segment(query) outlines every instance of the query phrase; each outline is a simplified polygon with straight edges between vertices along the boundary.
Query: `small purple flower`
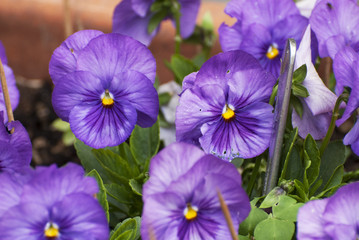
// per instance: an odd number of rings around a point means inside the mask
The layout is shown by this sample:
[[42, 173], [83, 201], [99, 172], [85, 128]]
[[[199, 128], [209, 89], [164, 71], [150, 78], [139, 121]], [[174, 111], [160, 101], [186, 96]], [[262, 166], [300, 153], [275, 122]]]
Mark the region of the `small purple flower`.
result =
[[317, 2], [310, 18], [310, 24], [318, 39], [319, 45], [319, 56], [324, 57], [330, 56], [333, 60], [338, 51], [345, 46], [349, 46], [353, 47], [355, 51], [359, 52], [359, 32], [358, 28], [359, 24], [359, 7], [356, 0], [322, 0]]
[[223, 51], [238, 50], [242, 50], [249, 53], [259, 60], [261, 64], [266, 70], [271, 72], [275, 77], [279, 77], [280, 65], [280, 61], [287, 39], [292, 37], [299, 44], [302, 35], [309, 21], [305, 17], [301, 16], [299, 11], [292, 0], [255, 0], [251, 1], [237, 0], [231, 0], [226, 7], [225, 12], [232, 17], [237, 19], [237, 23], [230, 27], [223, 23], [219, 29], [220, 41]]
[[310, 26], [308, 26], [302, 39], [296, 55], [295, 65], [295, 69], [299, 68], [305, 63], [307, 67], [307, 74], [302, 84], [308, 90], [309, 96], [305, 98], [300, 99], [303, 106], [303, 112], [302, 119], [294, 110], [292, 116], [292, 122], [294, 127], [298, 127], [299, 135], [304, 138], [310, 133], [316, 141], [317, 140], [324, 138], [329, 127], [331, 117], [337, 98], [335, 94], [326, 87], [316, 71], [314, 66], [311, 61], [311, 33]]
[[[15, 110], [18, 105], [20, 96], [18, 88], [16, 86], [16, 82], [14, 74], [11, 68], [7, 65], [8, 63], [4, 47], [0, 40], [0, 58], [3, 65], [6, 80], [9, 93], [12, 110]], [[4, 98], [1, 86], [0, 88], [0, 111], [2, 111], [6, 112], [6, 110]], [[4, 117], [4, 122], [7, 122], [8, 119], [6, 114]]]
[[[125, 35], [130, 36], [146, 45], [149, 45], [153, 37], [155, 36], [159, 29], [159, 27], [151, 33], [148, 32], [148, 25], [150, 21], [154, 14], [150, 12], [150, 7], [156, 0], [123, 0], [116, 6], [113, 17], [113, 32], [120, 33]], [[186, 38], [190, 36], [195, 28], [196, 20], [200, 4], [200, 0], [178, 0], [181, 7], [180, 12], [181, 12], [180, 23], [180, 33], [183, 38]], [[167, 16], [171, 18], [173, 16]]]
[[55, 165], [48, 167], [42, 167], [37, 169], [24, 181], [15, 180], [8, 175], [0, 175], [2, 188], [0, 190], [0, 195], [5, 197], [0, 204], [0, 239], [6, 240], [15, 239], [27, 239], [31, 240], [54, 239], [60, 240], [71, 239], [77, 239], [81, 240], [90, 239], [103, 240], [108, 239], [109, 230], [105, 214], [102, 208], [94, 197], [94, 194], [98, 192], [98, 187], [95, 179], [83, 176], [84, 172], [80, 166], [73, 164], [70, 164], [58, 170]]
[[[19, 121], [14, 121], [5, 125], [2, 124], [4, 114], [0, 110], [0, 171], [0, 175], [5, 172], [12, 174], [23, 174], [30, 169], [30, 164], [32, 157], [32, 147], [30, 139], [28, 134], [26, 130]], [[10, 134], [10, 131], [14, 127], [14, 133]]]
[[357, 239], [359, 232], [358, 228], [359, 224], [358, 212], [359, 210], [359, 182], [355, 182], [342, 187], [332, 196], [326, 199], [310, 201], [299, 209], [297, 225], [298, 226], [297, 235], [298, 240], [310, 240], [308, 239], [324, 240], [333, 239], [331, 240], [353, 239], [353, 240]]
[[[55, 85], [52, 98], [54, 110], [61, 119], [68, 121], [75, 136], [90, 146], [96, 148], [119, 145], [128, 138], [136, 124], [142, 127], [150, 127], [156, 122], [159, 106], [157, 92], [153, 85], [156, 72], [155, 60], [149, 50], [142, 44], [131, 38], [117, 34], [100, 34], [95, 31], [81, 31], [72, 36], [56, 49], [50, 63], [50, 73], [53, 73]], [[58, 69], [64, 69], [63, 73]]]
[[142, 217], [141, 231], [142, 239], [146, 240], [151, 238], [151, 234], [156, 240], [166, 239], [177, 240], [182, 239], [186, 240], [191, 239], [230, 239], [230, 233], [222, 212], [216, 191], [220, 191], [229, 209], [235, 230], [238, 231], [239, 223], [243, 221], [249, 213], [250, 209], [249, 199], [241, 186], [241, 177], [234, 165], [223, 161], [212, 155], [206, 155], [198, 148], [192, 145], [181, 143], [175, 143], [168, 146], [152, 159], [150, 169], [150, 179], [145, 183], [143, 191], [143, 197], [144, 205]]
[[263, 70], [259, 63], [253, 56], [241, 51], [230, 51], [214, 56], [204, 64], [197, 74], [193, 74], [186, 78], [187, 88], [182, 92], [176, 114], [176, 136], [178, 141], [191, 143], [202, 147], [206, 153], [211, 153], [229, 161], [236, 157], [249, 158], [259, 155], [268, 147], [272, 129], [273, 116], [272, 107], [268, 103], [275, 80], [272, 74]]

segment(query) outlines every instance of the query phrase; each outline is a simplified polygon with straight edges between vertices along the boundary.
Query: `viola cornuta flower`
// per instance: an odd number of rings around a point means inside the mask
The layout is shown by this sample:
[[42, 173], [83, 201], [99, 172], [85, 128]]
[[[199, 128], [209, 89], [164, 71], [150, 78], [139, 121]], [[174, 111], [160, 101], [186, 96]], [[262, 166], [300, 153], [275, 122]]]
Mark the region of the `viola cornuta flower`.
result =
[[220, 206], [217, 191], [220, 191], [229, 209], [235, 230], [238, 231], [239, 223], [243, 221], [248, 215], [250, 210], [250, 206], [248, 197], [241, 186], [241, 177], [234, 165], [223, 161], [212, 155], [206, 155], [198, 147], [185, 143], [174, 143], [167, 147], [151, 160], [150, 173], [150, 178], [145, 184], [143, 190], [143, 197], [144, 205], [142, 217], [141, 230], [142, 239], [158, 239], [156, 240], [167, 239], [175, 240], [204, 239], [208, 240], [215, 239], [230, 239], [231, 236]]
[[[72, 40], [56, 49], [50, 64], [50, 69], [54, 69], [55, 83], [52, 99], [54, 110], [61, 119], [68, 121], [75, 136], [91, 147], [100, 148], [119, 145], [128, 138], [136, 124], [142, 127], [150, 127], [156, 122], [159, 108], [158, 97], [156, 90], [153, 85], [156, 72], [155, 60], [150, 52], [144, 45], [133, 39], [116, 33], [108, 34], [99, 34], [96, 38], [97, 32], [81, 31], [68, 39]], [[58, 69], [65, 68], [63, 77]], [[70, 55], [67, 60], [62, 55]], [[84, 46], [86, 41], [88, 45]]]
[[292, 116], [292, 122], [294, 127], [298, 127], [299, 135], [304, 138], [310, 133], [316, 140], [324, 138], [327, 132], [331, 120], [331, 116], [337, 99], [337, 96], [326, 87], [316, 71], [311, 59], [311, 31], [309, 25], [306, 30], [300, 45], [296, 54], [295, 66], [293, 67], [296, 69], [300, 67], [305, 63], [307, 67], [307, 75], [302, 83], [309, 93], [308, 97], [300, 99], [303, 106], [303, 114], [301, 118], [294, 110]]
[[0, 239], [4, 240], [17, 239], [41, 240], [44, 239], [55, 239], [59, 240], [76, 239], [82, 240], [89, 239], [103, 240], [108, 239], [109, 231], [106, 217], [102, 208], [94, 197], [98, 191], [98, 187], [95, 179], [88, 177], [84, 177], [84, 173], [81, 167], [74, 164], [70, 164], [58, 170], [55, 165], [48, 167], [42, 167], [37, 169], [28, 176], [26, 181], [16, 181], [8, 175], [0, 175], [2, 188], [0, 190], [0, 196], [5, 196], [0, 203]]
[[236, 157], [251, 158], [261, 154], [268, 147], [272, 129], [273, 118], [272, 107], [268, 102], [275, 80], [272, 74], [263, 70], [259, 63], [253, 56], [241, 51], [229, 51], [215, 56], [208, 60], [202, 67], [197, 74], [193, 74], [186, 78], [187, 88], [182, 92], [176, 114], [176, 133], [177, 141], [192, 143], [202, 147], [206, 153], [211, 153], [229, 161]]
[[355, 182], [342, 187], [332, 196], [326, 199], [310, 201], [300, 208], [298, 214], [297, 227], [298, 225], [297, 234], [298, 240], [307, 240], [312, 239], [325, 240], [329, 239], [334, 240], [352, 239], [353, 240], [357, 239], [359, 232], [358, 228], [359, 222], [358, 216], [359, 202], [358, 200], [359, 196], [359, 182]]
[[324, 57], [330, 56], [333, 60], [338, 51], [345, 46], [352, 46], [358, 53], [359, 49], [359, 32], [358, 28], [359, 24], [359, 7], [356, 0], [322, 0], [317, 2], [310, 18], [310, 24], [318, 39], [319, 45], [319, 56]]
[[280, 67], [280, 61], [287, 39], [291, 38], [295, 39], [298, 45], [309, 20], [302, 16], [292, 0], [255, 0], [251, 1], [237, 0], [231, 0], [225, 8], [225, 12], [232, 17], [236, 18], [237, 22], [231, 27], [223, 23], [219, 29], [220, 41], [223, 51], [236, 50], [242, 50], [249, 53], [259, 60], [261, 64], [266, 70], [271, 72], [275, 77], [279, 77]]
[[[151, 5], [156, 1], [154, 0], [123, 0], [116, 6], [113, 17], [113, 32], [120, 33], [125, 35], [130, 36], [146, 45], [149, 45], [152, 39], [156, 34], [159, 28], [156, 29], [151, 33], [148, 32], [148, 25], [150, 21], [154, 14], [150, 10]], [[186, 38], [190, 36], [194, 30], [197, 16], [200, 4], [200, 0], [177, 0], [181, 7], [180, 12], [181, 12], [180, 23], [180, 33], [183, 38]], [[172, 15], [167, 17], [172, 18]]]
[[[30, 139], [28, 134], [26, 130], [19, 121], [15, 121], [6, 124], [2, 124], [3, 120], [3, 112], [0, 111], [0, 171], [0, 175], [5, 172], [12, 174], [23, 174], [29, 170], [30, 170], [30, 164], [32, 157], [32, 147]], [[14, 133], [10, 134], [10, 130], [14, 128]]]
[[[18, 88], [16, 86], [16, 82], [14, 74], [12, 70], [8, 65], [8, 63], [6, 55], [4, 45], [3, 47], [1, 40], [0, 42], [0, 58], [3, 65], [6, 80], [9, 93], [12, 110], [16, 109], [18, 105], [20, 96]], [[0, 111], [5, 111], [6, 113], [6, 109], [2, 89], [0, 86]], [[4, 122], [7, 122], [8, 119], [6, 114], [4, 117]]]

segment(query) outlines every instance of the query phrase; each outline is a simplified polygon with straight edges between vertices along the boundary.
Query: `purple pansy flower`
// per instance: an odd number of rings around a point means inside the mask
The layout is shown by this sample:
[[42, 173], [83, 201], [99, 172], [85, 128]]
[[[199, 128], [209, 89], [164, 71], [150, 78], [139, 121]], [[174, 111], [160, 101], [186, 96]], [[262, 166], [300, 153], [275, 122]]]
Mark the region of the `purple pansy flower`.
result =
[[303, 106], [303, 112], [302, 119], [294, 110], [292, 116], [292, 122], [294, 127], [298, 127], [299, 135], [304, 138], [310, 133], [316, 140], [324, 138], [329, 127], [331, 117], [337, 98], [335, 94], [326, 87], [316, 71], [314, 66], [311, 61], [311, 31], [309, 25], [306, 30], [300, 45], [296, 54], [295, 66], [293, 67], [296, 69], [300, 67], [305, 63], [307, 67], [307, 74], [302, 84], [308, 90], [309, 96], [305, 98], [300, 99]]
[[[5, 172], [12, 174], [23, 174], [30, 169], [30, 164], [32, 157], [32, 147], [30, 139], [28, 134], [26, 130], [19, 121], [14, 121], [5, 125], [2, 124], [4, 114], [0, 110], [0, 171], [0, 175]], [[10, 130], [14, 128], [14, 133], [10, 134]]]
[[330, 239], [335, 240], [351, 239], [356, 240], [359, 234], [358, 225], [359, 227], [359, 220], [358, 216], [359, 212], [359, 182], [355, 182], [342, 187], [332, 196], [326, 199], [310, 201], [299, 209], [297, 224], [298, 228], [297, 233], [297, 238], [300, 240], [307, 240], [311, 239], [322, 240], [326, 240]]
[[70, 164], [58, 170], [55, 165], [48, 167], [41, 167], [32, 172], [26, 181], [15, 180], [8, 175], [1, 175], [1, 183], [0, 196], [4, 196], [0, 205], [0, 239], [6, 240], [15, 239], [27, 239], [31, 240], [52, 239], [62, 240], [69, 239], [94, 239], [92, 240], [108, 239], [109, 230], [105, 214], [102, 208], [94, 197], [94, 194], [98, 192], [98, 187], [95, 179], [88, 177], [84, 177], [84, 171], [80, 166], [73, 164]]
[[230, 233], [222, 212], [216, 191], [220, 191], [229, 209], [235, 230], [238, 231], [239, 223], [243, 221], [248, 215], [250, 210], [250, 206], [248, 197], [241, 186], [241, 177], [234, 165], [223, 161], [212, 155], [206, 155], [198, 148], [192, 145], [183, 143], [175, 143], [168, 146], [152, 159], [150, 169], [150, 178], [145, 184], [143, 190], [143, 197], [144, 205], [142, 217], [141, 231], [142, 239], [151, 239], [151, 236], [158, 240], [165, 239], [186, 239], [205, 239], [209, 240], [214, 239], [230, 239]]
[[[152, 39], [156, 34], [159, 28], [156, 29], [151, 33], [148, 32], [148, 25], [153, 15], [150, 10], [150, 6], [156, 1], [154, 0], [123, 0], [116, 6], [113, 17], [113, 32], [120, 33], [125, 35], [130, 36], [146, 45], [149, 45]], [[200, 4], [200, 0], [178, 0], [181, 7], [180, 12], [181, 12], [180, 23], [180, 33], [183, 38], [186, 38], [190, 36], [195, 28], [196, 20]]]
[[302, 35], [309, 21], [305, 17], [301, 16], [299, 11], [292, 0], [255, 0], [251, 1], [239, 0], [231, 0], [226, 7], [225, 12], [232, 17], [237, 19], [237, 23], [230, 27], [223, 23], [219, 28], [220, 42], [223, 50], [226, 51], [239, 49], [247, 52], [251, 54], [260, 61], [261, 65], [268, 71], [272, 72], [275, 77], [279, 77], [280, 65], [280, 61], [287, 39], [292, 37], [299, 44]]
[[273, 116], [272, 107], [268, 103], [275, 80], [271, 73], [265, 71], [254, 57], [242, 51], [229, 51], [215, 56], [208, 60], [202, 67], [197, 74], [191, 74], [186, 79], [185, 89], [181, 95], [179, 105], [176, 112], [176, 133], [177, 141], [187, 142], [201, 146], [206, 153], [211, 153], [229, 161], [235, 157], [250, 158], [259, 155], [268, 147], [272, 129]]
[[[13, 111], [18, 105], [20, 96], [18, 88], [16, 86], [16, 82], [14, 74], [11, 68], [7, 65], [8, 63], [6, 55], [4, 45], [3, 47], [1, 40], [0, 43], [0, 58], [3, 65], [6, 80], [9, 93], [10, 97], [11, 107]], [[6, 110], [4, 98], [1, 86], [0, 88], [0, 111], [2, 111], [6, 112]], [[8, 119], [6, 114], [4, 117], [4, 122], [7, 122]]]
[[358, 53], [359, 49], [359, 7], [356, 0], [322, 0], [317, 2], [310, 18], [310, 24], [318, 39], [319, 45], [319, 56], [324, 57], [330, 56], [333, 60], [337, 52], [345, 46], [352, 46]]
[[[128, 138], [136, 124], [142, 127], [150, 127], [156, 122], [159, 106], [157, 92], [153, 85], [156, 72], [155, 60], [150, 52], [144, 45], [129, 37], [114, 33], [110, 34], [101, 34], [91, 31], [81, 31], [70, 37], [70, 41], [66, 42], [55, 51], [50, 64], [50, 72], [53, 72], [55, 85], [52, 98], [53, 106], [55, 111], [62, 120], [68, 121], [75, 136], [90, 146], [96, 148], [119, 145]], [[64, 71], [61, 77], [61, 71], [62, 67]]]

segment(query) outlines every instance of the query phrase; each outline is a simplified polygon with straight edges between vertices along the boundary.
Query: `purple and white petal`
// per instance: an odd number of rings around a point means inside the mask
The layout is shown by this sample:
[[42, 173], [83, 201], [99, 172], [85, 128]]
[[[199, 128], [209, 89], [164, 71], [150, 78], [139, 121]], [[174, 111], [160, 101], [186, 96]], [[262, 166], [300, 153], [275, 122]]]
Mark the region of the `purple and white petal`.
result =
[[82, 49], [87, 46], [90, 41], [98, 36], [104, 34], [100, 31], [94, 30], [83, 30], [73, 34], [66, 39], [54, 52], [51, 58], [49, 65], [49, 72], [53, 82], [56, 85], [59, 80], [67, 74], [75, 71], [77, 64], [77, 59]]
[[158, 96], [157, 92], [152, 83], [147, 77], [139, 72], [133, 71], [128, 71], [117, 74], [113, 79], [109, 88], [109, 90], [114, 96], [115, 100], [121, 101], [126, 100], [136, 109], [137, 113], [137, 124], [144, 128], [152, 126], [156, 122], [159, 109], [159, 103]]
[[83, 103], [75, 106], [70, 112], [69, 121], [71, 129], [75, 136], [85, 143], [85, 144], [97, 149], [112, 146], [116, 146], [122, 143], [129, 137], [135, 126], [137, 119], [137, 113], [135, 108], [128, 101], [119, 99], [120, 101], [115, 100], [114, 105], [110, 108], [103, 107], [102, 103], [94, 104]]
[[156, 63], [154, 58], [150, 51], [141, 43], [129, 37], [114, 33], [103, 35], [98, 37], [89, 43], [81, 52], [78, 58], [78, 65], [77, 69], [81, 71], [88, 71], [92, 73], [100, 79], [104, 87], [107, 88], [115, 75], [128, 70], [131, 70], [139, 72], [145, 75], [153, 83], [155, 82], [156, 68]]
[[159, 28], [157, 28], [151, 33], [148, 32], [148, 25], [153, 15], [146, 12], [146, 13], [142, 15], [142, 10], [136, 7], [136, 5], [143, 5], [137, 2], [134, 6], [134, 1], [139, 2], [145, 2], [138, 0], [122, 0], [116, 7], [114, 11], [112, 22], [113, 22], [112, 30], [114, 33], [118, 33], [129, 36], [137, 40], [147, 46], [151, 43], [152, 38], [157, 34]]

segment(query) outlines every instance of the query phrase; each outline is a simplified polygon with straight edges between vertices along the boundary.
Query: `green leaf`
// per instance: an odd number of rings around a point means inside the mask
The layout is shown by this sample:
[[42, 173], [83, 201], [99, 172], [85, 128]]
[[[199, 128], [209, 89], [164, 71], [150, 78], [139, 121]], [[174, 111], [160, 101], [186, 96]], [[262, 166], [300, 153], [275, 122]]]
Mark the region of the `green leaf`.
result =
[[294, 96], [300, 97], [304, 98], [309, 96], [309, 93], [305, 87], [301, 84], [293, 84], [292, 87], [292, 91]]
[[155, 13], [151, 18], [149, 22], [147, 30], [150, 35], [158, 26], [161, 22], [161, 21], [165, 19], [167, 15], [167, 11], [165, 9], [161, 9], [161, 10]]
[[159, 104], [160, 106], [168, 104], [172, 97], [168, 92], [166, 92], [158, 94], [159, 100]]
[[96, 170], [94, 169], [88, 173], [87, 176], [90, 176], [95, 178], [97, 182], [99, 187], [99, 191], [96, 195], [96, 197], [98, 201], [104, 210], [106, 214], [107, 219], [108, 223], [110, 221], [109, 212], [109, 205], [107, 200], [106, 189], [100, 176]]
[[320, 152], [315, 141], [312, 136], [308, 134], [304, 142], [304, 153], [305, 161], [310, 161], [310, 165], [309, 168], [307, 168], [305, 172], [305, 176], [307, 177], [309, 186], [311, 186], [317, 178], [319, 174], [320, 168], [320, 161], [321, 163], [320, 156]]
[[118, 146], [118, 151], [120, 156], [128, 162], [131, 168], [138, 168], [136, 161], [127, 142], [123, 142], [122, 144]]
[[140, 217], [136, 217], [134, 218], [129, 218], [118, 224], [115, 228], [111, 233], [110, 240], [136, 240], [140, 238], [140, 229], [141, 219]]
[[288, 196], [283, 195], [285, 196], [280, 196], [279, 202], [272, 207], [273, 216], [276, 218], [293, 222], [296, 222], [297, 218], [298, 209], [305, 204], [299, 203], [294, 199]]
[[[279, 177], [279, 182], [280, 182], [285, 179], [289, 180], [291, 179], [295, 179], [295, 176], [291, 176], [291, 171], [286, 172], [288, 171], [286, 170], [293, 170], [287, 167], [294, 161], [290, 161], [293, 160], [290, 158], [292, 151], [294, 145], [298, 135], [298, 128], [296, 128], [292, 130], [288, 139], [288, 140], [285, 141], [285, 145], [283, 149], [283, 153], [282, 156], [285, 156], [284, 164], [282, 170], [280, 178]], [[296, 158], [294, 163], [297, 165], [297, 160]]]
[[139, 182], [134, 179], [130, 179], [129, 182], [129, 184], [131, 188], [134, 193], [140, 196], [142, 196], [142, 186]]
[[246, 236], [238, 235], [238, 240], [250, 240], [252, 239], [248, 236]]
[[269, 192], [269, 193], [265, 198], [261, 204], [259, 208], [267, 208], [271, 207], [279, 201], [279, 197], [286, 194], [284, 190], [283, 189], [279, 187], [275, 187], [274, 189]]
[[56, 120], [51, 123], [51, 127], [52, 127], [57, 130], [63, 132], [71, 131], [70, 125], [69, 123], [64, 121], [59, 118], [56, 119]]
[[252, 235], [253, 235], [255, 227], [257, 226], [257, 224], [266, 219], [267, 219], [268, 215], [268, 214], [261, 209], [258, 208], [253, 205], [251, 205], [251, 210], [247, 218], [240, 224], [239, 229], [239, 234], [244, 235], [248, 235], [249, 233]]
[[303, 184], [303, 183], [296, 179], [295, 178], [294, 183], [297, 193], [298, 197], [299, 196], [302, 201], [303, 202], [304, 202], [308, 201], [307, 192], [304, 185]]
[[87, 173], [94, 169], [98, 172], [104, 182], [107, 183], [111, 181], [107, 175], [105, 170], [97, 160], [95, 156], [92, 152], [92, 148], [88, 146], [78, 139], [77, 138], [74, 144], [75, 150], [76, 148], [77, 155], [81, 161], [81, 163]]
[[242, 158], [234, 158], [231, 162], [236, 168], [240, 168], [242, 165], [244, 161], [244, 159]]
[[291, 96], [290, 101], [290, 103], [293, 107], [296, 112], [300, 117], [301, 118], [302, 118], [303, 112], [304, 111], [303, 108], [302, 102], [295, 96]]
[[199, 70], [197, 66], [190, 60], [178, 54], [174, 54], [171, 58], [171, 62], [170, 63], [166, 62], [165, 63], [168, 68], [174, 73], [175, 77], [175, 81], [180, 85], [182, 85], [182, 82], [184, 78], [185, 77], [189, 74], [193, 72], [195, 72]]
[[346, 160], [345, 149], [346, 149], [342, 142], [342, 140], [337, 140], [329, 143], [322, 156], [319, 174], [318, 179], [322, 179], [323, 180], [323, 184], [319, 187], [315, 194], [317, 194], [327, 189], [326, 186], [333, 186], [334, 182], [339, 184], [341, 183], [337, 181], [333, 181], [330, 185], [329, 183], [330, 179], [334, 179], [340, 180], [340, 176], [339, 172], [335, 175], [338, 175], [334, 178], [333, 177], [336, 171], [341, 171], [337, 169], [339, 168], [338, 167], [343, 166]]
[[291, 240], [294, 233], [295, 227], [294, 223], [290, 221], [286, 220], [282, 220], [273, 218], [269, 218], [259, 223], [255, 229], [254, 234], [255, 239], [258, 240], [287, 240]]
[[125, 187], [127, 186], [116, 184], [117, 183], [112, 183], [110, 184], [105, 184], [105, 186], [107, 190], [108, 195], [115, 199], [116, 200], [120, 203], [127, 204], [132, 204], [136, 195], [134, 195], [130, 187]]
[[156, 154], [159, 148], [160, 141], [159, 134], [159, 120], [152, 127], [146, 128], [142, 128], [137, 125], [132, 133], [130, 140], [130, 148], [132, 153], [135, 158], [138, 165], [142, 166], [145, 170], [148, 169], [150, 159]]
[[69, 146], [73, 145], [76, 139], [75, 135], [73, 134], [71, 130], [70, 131], [64, 132], [62, 136], [62, 140], [65, 146]]
[[140, 174], [139, 173], [136, 169], [131, 169], [127, 161], [122, 158], [121, 157], [110, 150], [100, 149], [93, 149], [92, 151], [95, 156], [97, 160], [105, 171], [108, 177], [111, 178], [112, 182], [116, 182], [119, 181], [123, 183], [124, 184], [128, 184], [128, 179], [130, 179]]
[[303, 65], [294, 71], [293, 76], [293, 84], [300, 84], [304, 81], [307, 74], [307, 68], [306, 64], [303, 64]]

